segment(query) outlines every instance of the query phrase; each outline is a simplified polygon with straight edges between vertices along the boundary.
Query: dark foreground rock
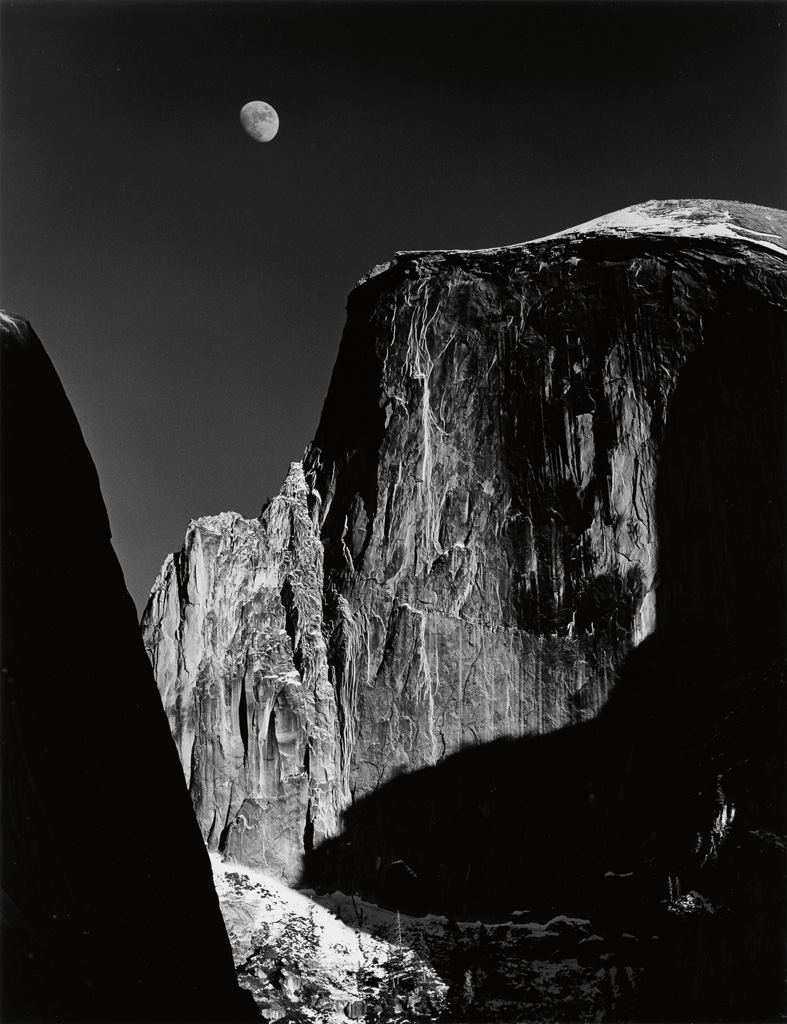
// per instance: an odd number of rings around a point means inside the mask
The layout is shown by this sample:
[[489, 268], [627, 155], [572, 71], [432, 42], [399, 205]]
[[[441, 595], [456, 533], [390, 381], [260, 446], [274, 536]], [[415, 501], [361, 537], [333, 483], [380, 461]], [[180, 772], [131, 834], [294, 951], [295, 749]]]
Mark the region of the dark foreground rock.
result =
[[25, 321], [2, 313], [2, 676], [2, 1020], [8, 1022], [232, 1022], [258, 1019], [247, 995], [239, 991], [205, 852], [136, 623], [135, 611], [110, 542], [110, 531], [95, 469], [62, 386], [36, 335]]

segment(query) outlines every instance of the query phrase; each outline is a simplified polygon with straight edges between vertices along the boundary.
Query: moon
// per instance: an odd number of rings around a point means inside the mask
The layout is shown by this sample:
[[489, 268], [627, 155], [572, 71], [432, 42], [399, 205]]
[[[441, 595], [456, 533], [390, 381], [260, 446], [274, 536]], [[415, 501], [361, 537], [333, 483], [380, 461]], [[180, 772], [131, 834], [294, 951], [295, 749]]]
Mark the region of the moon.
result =
[[240, 122], [245, 132], [254, 140], [262, 143], [271, 141], [277, 133], [279, 126], [279, 118], [274, 108], [266, 102], [259, 100], [247, 102], [242, 108], [240, 114]]

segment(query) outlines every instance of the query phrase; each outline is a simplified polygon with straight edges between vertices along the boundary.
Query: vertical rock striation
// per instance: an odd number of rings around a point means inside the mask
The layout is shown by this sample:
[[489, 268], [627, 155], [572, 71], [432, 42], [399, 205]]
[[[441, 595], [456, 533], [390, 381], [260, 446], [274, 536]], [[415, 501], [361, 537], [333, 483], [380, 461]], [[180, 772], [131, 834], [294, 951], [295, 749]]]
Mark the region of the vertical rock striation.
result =
[[[164, 566], [144, 617], [144, 636], [208, 845], [292, 877], [313, 846], [337, 833], [344, 811], [402, 773], [439, 764], [454, 753], [505, 738], [544, 736], [594, 719], [606, 703], [631, 649], [657, 633], [666, 645], [691, 635], [694, 650], [713, 648], [733, 630], [751, 632], [752, 661], [761, 667], [783, 644], [783, 530], [772, 511], [765, 518], [774, 538], [759, 545], [759, 562], [732, 556], [733, 576], [724, 573], [738, 531], [757, 529], [747, 510], [784, 497], [752, 466], [731, 475], [747, 491], [730, 502], [717, 446], [728, 446], [734, 465], [750, 462], [752, 429], [759, 441], [781, 430], [785, 272], [785, 214], [732, 202], [682, 201], [644, 204], [549, 238], [493, 251], [404, 253], [371, 273], [353, 292], [339, 355], [315, 440], [258, 522], [227, 513], [191, 524], [183, 551]], [[689, 702], [700, 703], [716, 690], [711, 671], [704, 670]], [[384, 872], [391, 851], [370, 846], [371, 872]], [[763, 428], [762, 402], [770, 403], [773, 421]], [[720, 396], [732, 375], [740, 387]]]
[[167, 560], [156, 583], [146, 615], [146, 642], [203, 834], [211, 849], [218, 846], [230, 856], [294, 881], [301, 872], [304, 849], [336, 832], [335, 759], [338, 715], [335, 694], [328, 680], [326, 645], [322, 633], [323, 552], [307, 509], [307, 489], [301, 464], [293, 464], [282, 490], [257, 520], [249, 521], [230, 512], [191, 523], [183, 551]]

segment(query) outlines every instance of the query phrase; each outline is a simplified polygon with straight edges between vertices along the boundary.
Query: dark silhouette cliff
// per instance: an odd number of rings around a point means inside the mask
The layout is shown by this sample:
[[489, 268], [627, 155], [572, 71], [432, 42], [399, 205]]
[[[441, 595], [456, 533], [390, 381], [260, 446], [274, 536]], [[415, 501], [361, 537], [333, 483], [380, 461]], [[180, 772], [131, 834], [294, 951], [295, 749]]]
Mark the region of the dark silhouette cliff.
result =
[[175, 750], [138, 631], [135, 612], [110, 542], [110, 531], [95, 469], [72, 409], [44, 349], [27, 321], [2, 313], [2, 776], [2, 1020], [9, 1022], [232, 1022], [258, 1019], [250, 999], [237, 988], [229, 945], [212, 883], [210, 866], [192, 811]]

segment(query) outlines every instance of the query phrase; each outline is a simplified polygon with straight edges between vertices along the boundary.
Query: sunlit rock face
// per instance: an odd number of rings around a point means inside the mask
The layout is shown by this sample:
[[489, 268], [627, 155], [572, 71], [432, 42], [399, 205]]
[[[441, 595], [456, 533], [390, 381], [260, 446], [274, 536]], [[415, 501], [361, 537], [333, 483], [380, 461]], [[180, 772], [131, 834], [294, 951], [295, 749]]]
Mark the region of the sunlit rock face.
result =
[[[784, 307], [785, 214], [743, 204], [690, 201], [643, 204], [538, 242], [485, 251], [404, 253], [371, 273], [350, 296], [346, 329], [315, 441], [258, 522], [227, 514], [193, 522], [183, 550], [161, 570], [142, 626], [204, 835], [211, 846], [293, 877], [304, 854], [337, 831], [344, 809], [403, 772], [437, 764], [459, 750], [506, 737], [540, 736], [593, 718], [606, 703], [628, 651], [655, 631], [724, 630], [747, 607], [758, 576], [739, 567], [739, 588], [727, 587], [720, 567], [715, 578], [725, 595], [707, 612], [707, 565], [683, 534], [729, 537], [708, 511], [720, 490], [701, 474], [700, 491], [692, 492], [692, 455], [673, 442], [680, 493], [660, 512], [657, 484], [672, 407], [686, 366], [696, 361], [713, 366], [715, 341], [754, 323], [760, 336]], [[720, 423], [718, 395], [695, 390], [679, 414], [693, 423]], [[669, 523], [670, 564], [660, 564], [661, 523]]]
[[322, 633], [323, 550], [308, 514], [306, 486], [301, 465], [295, 463], [281, 491], [258, 520], [249, 521], [230, 512], [191, 523], [183, 551], [165, 562], [146, 614], [146, 641], [203, 834], [211, 848], [219, 847], [231, 857], [294, 881], [299, 875], [308, 830], [318, 841], [333, 832], [336, 826], [335, 759], [338, 715], [334, 691], [329, 682], [325, 643]]

